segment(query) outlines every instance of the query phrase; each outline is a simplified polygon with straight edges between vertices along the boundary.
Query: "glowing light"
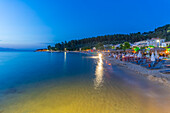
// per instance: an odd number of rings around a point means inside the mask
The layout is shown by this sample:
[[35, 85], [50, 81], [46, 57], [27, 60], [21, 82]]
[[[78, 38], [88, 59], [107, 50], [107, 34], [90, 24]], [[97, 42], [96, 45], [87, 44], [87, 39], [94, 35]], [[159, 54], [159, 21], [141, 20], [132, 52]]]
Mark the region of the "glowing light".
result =
[[64, 65], [66, 65], [66, 57], [67, 53], [65, 51], [64, 53]]
[[66, 61], [66, 52], [64, 52], [64, 61]]
[[168, 51], [165, 51], [165, 53], [168, 53]]
[[98, 56], [99, 56], [100, 59], [102, 56], [102, 54], [100, 52]]
[[101, 85], [102, 87], [103, 79], [103, 65], [102, 54], [99, 54], [99, 60], [98, 60], [95, 73], [96, 77], [94, 81], [94, 88], [96, 89], [100, 87]]
[[157, 42], [160, 42], [158, 39]]

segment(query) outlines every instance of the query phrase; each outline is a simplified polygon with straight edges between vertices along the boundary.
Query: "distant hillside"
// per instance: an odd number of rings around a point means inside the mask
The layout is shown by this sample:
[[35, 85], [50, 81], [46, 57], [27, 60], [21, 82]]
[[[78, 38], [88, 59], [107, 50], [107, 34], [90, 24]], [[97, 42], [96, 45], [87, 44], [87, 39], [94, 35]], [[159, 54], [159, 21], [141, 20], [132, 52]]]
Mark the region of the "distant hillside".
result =
[[8, 48], [4, 48], [0, 47], [0, 51], [7, 51], [14, 52], [12, 51], [16, 52], [14, 51], [23, 52], [21, 51], [25, 52], [28, 51], [26, 52], [33, 51], [35, 50], [30, 50], [18, 49]]
[[48, 46], [48, 49], [57, 50], [64, 50], [64, 48], [67, 48], [67, 50], [79, 50], [79, 48], [85, 49], [86, 48], [91, 48], [98, 45], [99, 43], [100, 45], [107, 44], [118, 44], [126, 42], [126, 41], [132, 43], [143, 40], [150, 39], [156, 37], [163, 38], [167, 40], [165, 41], [170, 41], [170, 24], [168, 24], [162, 27], [157, 28], [153, 31], [146, 32], [142, 33], [138, 32], [139, 33], [122, 34], [118, 34], [110, 35], [100, 36], [88, 38], [77, 40], [72, 40], [67, 42], [63, 42], [55, 44], [55, 47]]
[[0, 51], [16, 51], [16, 49], [8, 48], [4, 48], [0, 47]]
[[166, 39], [166, 41], [170, 41], [170, 24], [167, 24], [167, 25], [160, 27], [157, 28], [153, 31], [148, 32], [144, 32], [143, 34], [148, 36], [149, 37], [157, 37]]

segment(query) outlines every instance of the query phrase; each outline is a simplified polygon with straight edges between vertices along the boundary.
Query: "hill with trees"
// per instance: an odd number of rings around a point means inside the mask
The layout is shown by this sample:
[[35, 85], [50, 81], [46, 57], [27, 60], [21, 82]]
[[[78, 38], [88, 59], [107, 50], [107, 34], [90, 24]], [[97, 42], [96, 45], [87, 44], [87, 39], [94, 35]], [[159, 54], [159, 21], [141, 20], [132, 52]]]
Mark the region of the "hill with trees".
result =
[[121, 44], [125, 42], [128, 42], [133, 43], [139, 41], [150, 39], [156, 37], [163, 38], [167, 40], [165, 41], [170, 41], [170, 24], [167, 24], [167, 25], [160, 27], [157, 28], [153, 31], [146, 32], [142, 33], [138, 32], [139, 33], [122, 34], [107, 35], [94, 37], [81, 39], [79, 40], [72, 40], [67, 42], [67, 41], [59, 43], [56, 43], [54, 47], [50, 46], [49, 44], [48, 48], [49, 50], [53, 50], [57, 51], [58, 50], [63, 51], [65, 47], [68, 50], [79, 50], [79, 48], [85, 49], [89, 49], [93, 47], [99, 46], [107, 44]]

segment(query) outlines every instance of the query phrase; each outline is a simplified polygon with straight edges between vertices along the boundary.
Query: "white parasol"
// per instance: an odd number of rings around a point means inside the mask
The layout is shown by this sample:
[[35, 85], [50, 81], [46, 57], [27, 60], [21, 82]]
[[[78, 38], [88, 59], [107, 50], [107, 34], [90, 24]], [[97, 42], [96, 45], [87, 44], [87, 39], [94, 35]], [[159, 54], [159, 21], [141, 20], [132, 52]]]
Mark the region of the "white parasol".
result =
[[158, 59], [159, 57], [158, 53], [157, 52], [156, 50], [155, 53], [155, 58]]
[[140, 50], [137, 56], [137, 57], [141, 58], [142, 56], [141, 52]]
[[151, 61], [155, 61], [155, 57], [153, 52], [152, 51], [151, 60]]

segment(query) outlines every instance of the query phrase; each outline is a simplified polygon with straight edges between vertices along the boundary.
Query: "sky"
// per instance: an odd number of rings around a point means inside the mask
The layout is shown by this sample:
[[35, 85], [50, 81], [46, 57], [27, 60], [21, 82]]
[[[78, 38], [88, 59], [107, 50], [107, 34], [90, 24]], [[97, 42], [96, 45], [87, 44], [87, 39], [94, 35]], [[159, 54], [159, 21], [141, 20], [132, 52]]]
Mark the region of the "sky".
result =
[[33, 49], [46, 48], [46, 46], [50, 44], [53, 45], [56, 43], [63, 41], [67, 41], [75, 39], [79, 39], [96, 36], [102, 35], [122, 33], [123, 34], [129, 33], [151, 31], [158, 27], [162, 26], [166, 24], [170, 24], [170, 14], [169, 16], [170, 8], [170, 0], [108, 0], [0, 0], [0, 47], [8, 48], [23, 49]]

